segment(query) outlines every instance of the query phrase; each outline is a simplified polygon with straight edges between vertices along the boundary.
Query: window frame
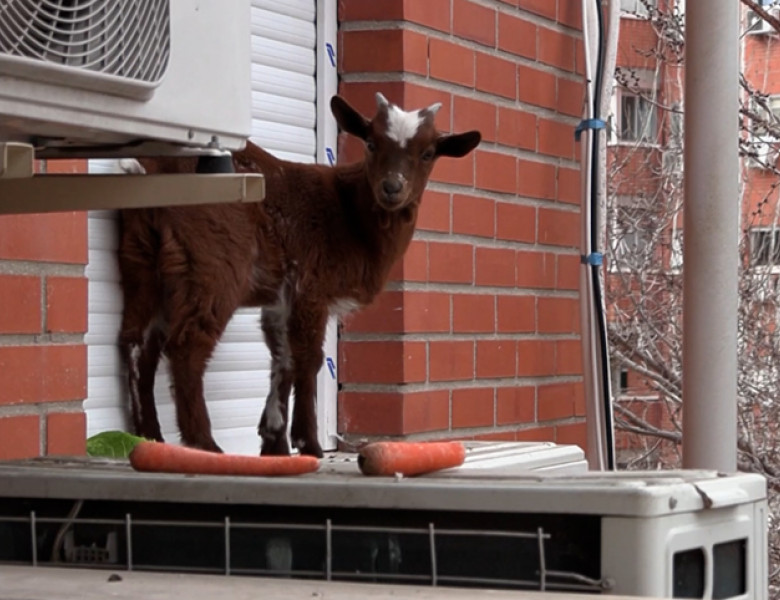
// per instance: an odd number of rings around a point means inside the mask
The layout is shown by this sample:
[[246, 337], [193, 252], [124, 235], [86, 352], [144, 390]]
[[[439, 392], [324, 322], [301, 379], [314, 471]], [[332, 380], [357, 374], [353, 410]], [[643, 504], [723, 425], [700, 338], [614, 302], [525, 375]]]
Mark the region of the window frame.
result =
[[[751, 227], [749, 231], [749, 241], [750, 245], [749, 252], [750, 267], [760, 272], [780, 273], [780, 226], [759, 226]], [[754, 241], [756, 234], [770, 234], [771, 238], [767, 253], [767, 262], [756, 262], [756, 244]], [[769, 261], [774, 258], [774, 262]]]
[[[642, 0], [620, 0], [620, 5], [621, 17], [633, 19], [648, 19], [650, 14], [648, 8]], [[658, 0], [646, 0], [653, 8], [657, 8], [658, 4]], [[630, 3], [633, 8], [625, 6]]]
[[[623, 256], [627, 253], [631, 253], [638, 249], [643, 252], [647, 247], [649, 240], [643, 240], [641, 236], [642, 229], [637, 229], [633, 232], [626, 232], [620, 225], [619, 212], [625, 210], [638, 210], [647, 211], [648, 209], [642, 206], [641, 200], [638, 196], [625, 195], [616, 197], [610, 216], [610, 225], [611, 239], [607, 239], [612, 258], [608, 264], [608, 271], [614, 273], [628, 273], [632, 271], [631, 267], [625, 268], [620, 267], [624, 263]], [[630, 236], [634, 242], [634, 246], [628, 247], [625, 243], [625, 236]], [[616, 234], [620, 237], [619, 241], [615, 239]]]
[[[615, 134], [618, 143], [634, 145], [651, 146], [658, 146], [659, 123], [658, 118], [658, 110], [655, 104], [643, 93], [651, 90], [642, 90], [636, 92], [620, 89], [618, 95]], [[624, 123], [626, 109], [625, 102], [629, 100], [633, 100], [635, 104], [632, 127], [633, 131], [632, 137], [626, 137]], [[645, 136], [643, 132], [647, 129], [647, 123], [642, 117], [643, 112], [642, 104], [646, 105], [644, 114], [650, 115], [650, 129]]]

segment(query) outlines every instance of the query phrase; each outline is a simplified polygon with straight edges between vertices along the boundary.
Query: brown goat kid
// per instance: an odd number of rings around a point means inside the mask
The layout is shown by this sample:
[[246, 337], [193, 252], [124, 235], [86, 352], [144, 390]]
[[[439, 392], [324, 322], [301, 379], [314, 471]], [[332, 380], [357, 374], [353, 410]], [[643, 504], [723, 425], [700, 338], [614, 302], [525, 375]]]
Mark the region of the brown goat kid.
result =
[[[481, 133], [473, 131], [457, 135], [442, 135], [434, 128], [434, 116], [440, 104], [407, 113], [377, 94], [378, 112], [369, 121], [338, 96], [331, 100], [331, 109], [341, 129], [365, 141], [365, 158], [361, 163], [332, 167], [281, 161], [251, 143], [232, 156], [236, 171], [262, 173], [266, 180], [266, 200], [259, 204], [232, 204], [123, 210], [119, 259], [125, 304], [119, 342], [128, 367], [129, 389], [134, 426], [138, 434], [151, 439], [162, 440], [153, 394], [154, 377], [161, 354], [168, 356], [178, 424], [184, 445], [217, 451], [203, 394], [203, 377], [207, 363], [231, 316], [241, 306], [262, 307], [261, 327], [272, 358], [270, 390], [258, 428], [262, 441], [262, 454], [289, 455], [287, 436], [288, 400], [293, 387], [295, 394], [291, 431], [292, 444], [303, 454], [323, 456], [317, 437], [315, 402], [317, 373], [323, 362], [322, 348], [328, 315], [369, 304], [383, 288], [392, 265], [406, 251], [414, 231], [421, 197], [437, 156], [463, 157], [478, 145]], [[194, 172], [195, 160], [184, 158], [141, 159], [148, 173]]]

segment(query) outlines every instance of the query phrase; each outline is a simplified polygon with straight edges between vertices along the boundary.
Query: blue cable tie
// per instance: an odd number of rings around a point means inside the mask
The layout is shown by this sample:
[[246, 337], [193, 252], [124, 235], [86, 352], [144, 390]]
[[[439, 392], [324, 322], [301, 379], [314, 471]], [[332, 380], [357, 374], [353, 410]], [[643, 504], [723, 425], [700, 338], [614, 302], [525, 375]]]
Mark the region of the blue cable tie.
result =
[[580, 140], [582, 132], [589, 129], [597, 130], [606, 128], [606, 121], [596, 118], [589, 119], [581, 120], [575, 131], [575, 140], [578, 141]]
[[581, 257], [581, 262], [588, 265], [595, 266], [601, 266], [603, 263], [603, 254], [599, 252], [595, 252]]

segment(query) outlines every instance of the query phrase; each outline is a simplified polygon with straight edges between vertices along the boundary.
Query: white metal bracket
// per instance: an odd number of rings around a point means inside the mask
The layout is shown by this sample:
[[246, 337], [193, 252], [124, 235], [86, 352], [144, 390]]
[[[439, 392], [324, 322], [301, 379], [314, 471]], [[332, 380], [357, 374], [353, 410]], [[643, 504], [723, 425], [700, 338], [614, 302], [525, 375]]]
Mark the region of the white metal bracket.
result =
[[34, 167], [34, 150], [32, 146], [27, 144], [12, 142], [0, 143], [0, 178], [27, 178], [33, 175]]
[[140, 208], [144, 207], [242, 202], [260, 202], [265, 192], [264, 177], [259, 174], [171, 174], [137, 175], [105, 174], [33, 175], [34, 152], [31, 145], [7, 143], [0, 145], [0, 214], [57, 212], [102, 209]]

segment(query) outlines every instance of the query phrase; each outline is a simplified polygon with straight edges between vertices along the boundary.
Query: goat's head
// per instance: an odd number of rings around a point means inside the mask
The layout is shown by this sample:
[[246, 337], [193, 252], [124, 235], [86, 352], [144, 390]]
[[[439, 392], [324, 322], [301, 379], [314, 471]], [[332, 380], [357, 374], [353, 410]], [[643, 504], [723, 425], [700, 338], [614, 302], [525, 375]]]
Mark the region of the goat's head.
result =
[[331, 109], [341, 129], [363, 140], [366, 148], [365, 160], [367, 176], [377, 204], [387, 211], [398, 211], [413, 203], [418, 202], [426, 185], [435, 161], [439, 156], [463, 157], [478, 145], [481, 139], [480, 131], [472, 131], [460, 134], [444, 135], [438, 132], [434, 125], [434, 116], [442, 104], [436, 103], [426, 108], [407, 112], [389, 102], [381, 93], [376, 93], [377, 112], [371, 121], [364, 117], [339, 96], [334, 96], [331, 101]]

